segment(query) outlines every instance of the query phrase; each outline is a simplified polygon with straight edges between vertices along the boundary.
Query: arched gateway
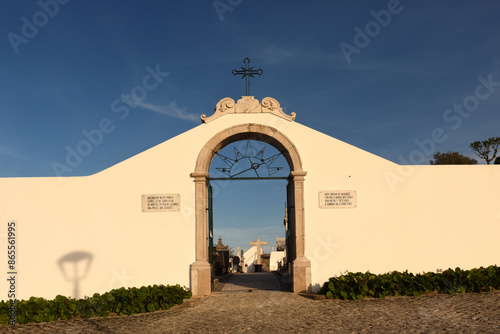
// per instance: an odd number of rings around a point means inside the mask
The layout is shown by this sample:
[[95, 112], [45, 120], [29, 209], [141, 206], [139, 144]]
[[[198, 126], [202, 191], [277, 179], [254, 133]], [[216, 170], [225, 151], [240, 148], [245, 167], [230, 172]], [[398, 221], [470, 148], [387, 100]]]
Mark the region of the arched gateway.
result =
[[[282, 132], [268, 125], [253, 123], [233, 125], [221, 131], [211, 138], [202, 148], [197, 159], [195, 170], [191, 175], [195, 180], [196, 260], [191, 266], [191, 290], [195, 296], [209, 295], [211, 291], [211, 268], [209, 263], [208, 244], [208, 191], [209, 167], [216, 153], [226, 146], [237, 141], [249, 139], [261, 141], [271, 145], [281, 152], [289, 164], [290, 170], [288, 191], [289, 211], [289, 227], [292, 239], [291, 251], [293, 286], [294, 292], [311, 291], [311, 263], [305, 256], [305, 239], [304, 178], [307, 173], [303, 170], [300, 155], [294, 144]], [[238, 113], [238, 107], [241, 101], [255, 103], [252, 97], [245, 97], [235, 105], [233, 99], [224, 99], [217, 104], [216, 113], [208, 119], [202, 114], [202, 120], [206, 123], [227, 113]], [[293, 122], [295, 115], [289, 116], [283, 113], [276, 100], [269, 98], [265, 98], [258, 108], [249, 109], [245, 108], [245, 113], [252, 112], [268, 112]]]

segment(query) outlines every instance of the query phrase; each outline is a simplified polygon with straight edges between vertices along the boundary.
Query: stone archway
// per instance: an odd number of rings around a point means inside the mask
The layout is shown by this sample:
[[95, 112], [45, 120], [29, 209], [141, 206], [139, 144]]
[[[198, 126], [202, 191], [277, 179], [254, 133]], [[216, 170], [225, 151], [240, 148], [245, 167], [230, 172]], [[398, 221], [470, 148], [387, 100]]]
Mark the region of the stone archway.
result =
[[191, 288], [193, 295], [198, 296], [210, 295], [211, 291], [210, 265], [208, 261], [208, 215], [207, 211], [208, 203], [207, 183], [209, 167], [216, 153], [230, 143], [241, 140], [250, 139], [266, 142], [282, 152], [290, 167], [289, 183], [291, 214], [289, 218], [289, 224], [292, 235], [293, 252], [292, 263], [293, 287], [295, 293], [311, 290], [311, 263], [305, 256], [305, 230], [304, 207], [304, 178], [307, 172], [303, 171], [301, 159], [298, 150], [286, 136], [275, 128], [262, 124], [248, 123], [234, 126], [221, 131], [209, 140], [202, 148], [197, 159], [195, 170], [191, 175], [195, 180], [195, 206], [196, 260], [191, 266], [190, 272]]

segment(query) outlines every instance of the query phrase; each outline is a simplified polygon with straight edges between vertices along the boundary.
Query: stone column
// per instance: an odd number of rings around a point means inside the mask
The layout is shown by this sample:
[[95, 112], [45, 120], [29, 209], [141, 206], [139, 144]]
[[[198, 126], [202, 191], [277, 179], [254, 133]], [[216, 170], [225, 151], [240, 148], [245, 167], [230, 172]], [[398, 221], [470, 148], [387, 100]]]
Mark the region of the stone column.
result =
[[191, 266], [191, 290], [194, 296], [203, 296], [211, 294], [211, 267], [208, 261], [208, 214], [207, 210], [208, 206], [207, 197], [207, 179], [209, 175], [208, 173], [192, 173], [191, 175], [195, 180], [195, 232], [196, 236], [195, 241], [196, 261]]
[[305, 256], [305, 232], [304, 187], [304, 178], [307, 172], [292, 171], [290, 176], [293, 187], [294, 211], [295, 229], [295, 251], [296, 257], [293, 263], [293, 278], [294, 292], [296, 293], [306, 291], [311, 293], [311, 262]]

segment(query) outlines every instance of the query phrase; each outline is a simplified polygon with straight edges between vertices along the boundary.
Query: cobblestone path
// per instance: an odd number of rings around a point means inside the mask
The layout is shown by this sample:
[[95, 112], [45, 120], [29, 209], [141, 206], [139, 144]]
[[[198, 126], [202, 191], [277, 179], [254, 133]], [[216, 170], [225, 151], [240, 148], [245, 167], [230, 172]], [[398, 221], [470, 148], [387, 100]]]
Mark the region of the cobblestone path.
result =
[[218, 285], [215, 290], [216, 291], [226, 292], [245, 291], [250, 291], [248, 290], [256, 291], [260, 290], [275, 291], [281, 291], [287, 289], [283, 286], [282, 281], [278, 275], [268, 272], [256, 272], [258, 273], [237, 274], [230, 277], [226, 280], [222, 280]]
[[313, 300], [288, 292], [276, 291], [280, 281], [271, 275], [239, 275], [226, 280], [217, 286], [220, 290], [194, 303], [192, 307], [185, 308], [175, 307], [169, 310], [131, 316], [88, 319], [77, 319], [40, 324], [19, 325], [0, 328], [0, 333], [152, 333], [348, 333], [500, 333], [500, 291], [478, 294], [459, 294], [451, 295], [429, 294], [418, 297], [388, 297], [384, 299], [367, 299], [359, 301]]

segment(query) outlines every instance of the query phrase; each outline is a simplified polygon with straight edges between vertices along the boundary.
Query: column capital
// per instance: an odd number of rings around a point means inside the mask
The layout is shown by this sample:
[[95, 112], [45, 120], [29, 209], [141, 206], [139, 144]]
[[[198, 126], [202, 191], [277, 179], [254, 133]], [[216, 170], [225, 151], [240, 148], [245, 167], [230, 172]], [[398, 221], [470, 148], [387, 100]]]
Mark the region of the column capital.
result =
[[298, 180], [304, 180], [304, 178], [307, 174], [307, 172], [305, 171], [291, 171], [289, 175], [289, 179]]
[[209, 173], [207, 172], [194, 172], [190, 174], [190, 177], [195, 178], [195, 181], [207, 181], [205, 180], [209, 177]]

